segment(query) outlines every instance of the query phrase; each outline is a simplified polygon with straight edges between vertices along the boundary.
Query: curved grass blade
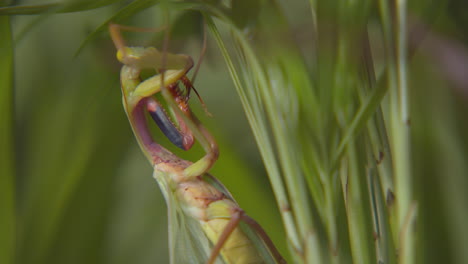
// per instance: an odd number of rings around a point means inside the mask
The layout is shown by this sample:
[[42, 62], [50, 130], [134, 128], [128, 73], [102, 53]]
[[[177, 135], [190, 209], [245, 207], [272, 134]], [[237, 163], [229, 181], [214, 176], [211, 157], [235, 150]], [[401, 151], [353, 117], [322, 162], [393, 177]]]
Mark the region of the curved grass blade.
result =
[[87, 37], [82, 43], [74, 55], [75, 57], [79, 55], [83, 48], [91, 41], [96, 38], [98, 34], [107, 31], [109, 23], [117, 23], [138, 13], [152, 6], [158, 4], [159, 0], [138, 0], [131, 3], [124, 7], [118, 12], [103, 23], [90, 34]]
[[98, 1], [89, 0], [76, 2], [67, 1], [37, 5], [27, 5], [9, 6], [0, 8], [0, 15], [33, 15], [47, 13], [65, 13], [78, 12], [90, 10], [102, 7], [122, 1], [123, 0], [104, 0]]

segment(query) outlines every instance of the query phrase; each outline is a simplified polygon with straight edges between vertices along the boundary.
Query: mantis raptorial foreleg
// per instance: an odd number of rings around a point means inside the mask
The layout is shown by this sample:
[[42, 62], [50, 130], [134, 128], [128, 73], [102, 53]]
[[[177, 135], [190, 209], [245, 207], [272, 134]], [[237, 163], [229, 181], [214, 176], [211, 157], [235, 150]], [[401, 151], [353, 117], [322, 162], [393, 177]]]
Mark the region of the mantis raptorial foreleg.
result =
[[[162, 91], [163, 97], [167, 101], [169, 106], [176, 114], [180, 129], [177, 131], [174, 126], [170, 125], [169, 120], [166, 114], [161, 112], [163, 109], [158, 107], [158, 103], [153, 99], [147, 101], [148, 105], [147, 108], [155, 121], [175, 145], [186, 150], [190, 149], [193, 143], [192, 136], [192, 132], [195, 137], [200, 143], [206, 152], [204, 157], [184, 170], [184, 177], [193, 177], [201, 175], [209, 170], [217, 159], [219, 154], [218, 147], [215, 140], [199, 121], [193, 114], [188, 106], [188, 95], [184, 95], [180, 90], [177, 84], [179, 80], [184, 84], [189, 91], [193, 89], [193, 85], [185, 74], [193, 67], [193, 62], [191, 58], [185, 55], [162, 54], [155, 49], [147, 52], [143, 58], [142, 53], [134, 54], [133, 50], [129, 50], [125, 45], [119, 30], [135, 30], [135, 28], [111, 24], [110, 29], [111, 35], [115, 43], [118, 50], [118, 59], [135, 70], [134, 74], [139, 76], [141, 69], [150, 68], [162, 73], [152, 77], [138, 84], [132, 95], [137, 98], [143, 98], [148, 97]], [[167, 65], [163, 65], [163, 61], [167, 61]], [[140, 31], [150, 31], [147, 29]]]

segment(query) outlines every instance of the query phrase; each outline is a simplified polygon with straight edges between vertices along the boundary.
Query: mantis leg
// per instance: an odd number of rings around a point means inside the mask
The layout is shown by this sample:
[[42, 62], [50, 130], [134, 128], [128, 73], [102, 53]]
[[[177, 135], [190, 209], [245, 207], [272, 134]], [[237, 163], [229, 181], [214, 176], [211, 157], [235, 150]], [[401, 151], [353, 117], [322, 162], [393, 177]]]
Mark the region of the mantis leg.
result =
[[221, 250], [223, 246], [229, 237], [238, 225], [242, 218], [242, 214], [246, 214], [240, 209], [234, 212], [231, 217], [228, 224], [226, 226], [218, 239], [217, 243], [216, 244], [212, 250], [209, 260], [208, 259], [207, 264], [213, 264], [220, 253]]
[[[194, 117], [197, 121], [193, 123], [197, 126], [198, 131], [194, 134], [197, 139], [203, 147], [205, 149], [206, 153], [204, 157], [185, 169], [184, 173], [186, 177], [193, 177], [201, 175], [207, 172], [211, 168], [218, 158], [219, 152], [217, 144], [213, 137], [203, 125]], [[197, 133], [201, 138], [197, 137]]]
[[[181, 129], [182, 134], [187, 134], [187, 144], [183, 144], [183, 149], [189, 149], [193, 143], [193, 137], [190, 141], [188, 137], [194, 136], [199, 141], [206, 153], [204, 157], [191, 165], [184, 170], [184, 177], [194, 177], [202, 175], [210, 169], [217, 159], [219, 155], [217, 143], [213, 137], [190, 110], [188, 107], [185, 113], [180, 108], [174, 97], [161, 81], [162, 78], [156, 78], [154, 77], [141, 83], [137, 88], [135, 92], [142, 96], [148, 96], [157, 93], [160, 88], [164, 98], [175, 114]], [[163, 122], [162, 126], [158, 124], [162, 130], [172, 130], [176, 129], [172, 123], [168, 119], [167, 115], [162, 113], [162, 112], [158, 115], [157, 111], [159, 106], [148, 97], [150, 114], [153, 113], [152, 116], [156, 123]], [[173, 136], [165, 134], [172, 141]], [[170, 73], [165, 76], [171, 77]], [[177, 136], [177, 133], [175, 133], [174, 140]], [[173, 142], [176, 145], [181, 144]], [[160, 75], [164, 76], [164, 72]], [[160, 77], [159, 75], [155, 77]]]
[[214, 246], [207, 264], [213, 264], [220, 253], [222, 248], [234, 230], [238, 227], [241, 220], [251, 227], [252, 227], [263, 241], [272, 255], [276, 262], [282, 264], [286, 264], [286, 261], [281, 255], [274, 245], [274, 244], [266, 233], [264, 229], [253, 219], [246, 214], [241, 208], [237, 208], [233, 213], [228, 223], [219, 237], [217, 242], [215, 246]]
[[[169, 106], [180, 116], [183, 122], [191, 131], [195, 137], [200, 143], [206, 152], [205, 156], [184, 170], [184, 177], [194, 177], [202, 175], [210, 169], [217, 159], [219, 155], [218, 147], [216, 142], [212, 135], [208, 131], [195, 116], [191, 111], [184, 114], [179, 108], [174, 98], [166, 87], [162, 87], [161, 91], [165, 100], [167, 101]], [[164, 75], [164, 72], [161, 74]]]

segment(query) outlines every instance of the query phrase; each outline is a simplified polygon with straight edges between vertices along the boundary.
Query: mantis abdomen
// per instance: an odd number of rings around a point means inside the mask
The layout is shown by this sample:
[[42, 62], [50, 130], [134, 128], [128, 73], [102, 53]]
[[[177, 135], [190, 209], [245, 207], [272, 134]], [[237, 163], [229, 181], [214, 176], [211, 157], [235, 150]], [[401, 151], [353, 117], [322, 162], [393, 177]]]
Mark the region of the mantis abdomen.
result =
[[[187, 215], [189, 215], [198, 220], [204, 232], [214, 246], [215, 246], [225, 230], [229, 230], [229, 224], [240, 221], [244, 213], [237, 204], [223, 193], [211, 185], [207, 183], [200, 177], [196, 177], [194, 180], [180, 182], [175, 190], [177, 199], [184, 205], [183, 209]], [[241, 230], [238, 224], [231, 232], [220, 250], [220, 253], [225, 263], [230, 264], [240, 263], [245, 264], [265, 263], [259, 253], [257, 248], [247, 235]], [[236, 216], [239, 221], [233, 220]]]

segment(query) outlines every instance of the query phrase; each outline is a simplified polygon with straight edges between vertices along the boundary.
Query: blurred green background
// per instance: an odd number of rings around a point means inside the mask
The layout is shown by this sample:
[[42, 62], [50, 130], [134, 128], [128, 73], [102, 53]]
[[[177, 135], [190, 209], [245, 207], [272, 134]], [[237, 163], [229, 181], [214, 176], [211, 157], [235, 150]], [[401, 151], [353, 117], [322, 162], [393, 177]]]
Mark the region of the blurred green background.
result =
[[[86, 12], [39, 16], [17, 16], [12, 18], [13, 31], [18, 40], [15, 44], [15, 120], [15, 142], [13, 155], [16, 159], [16, 172], [13, 185], [2, 188], [13, 188], [16, 214], [16, 227], [17, 263], [168, 263], [166, 206], [158, 187], [152, 176], [152, 168], [139, 150], [122, 107], [119, 74], [121, 65], [115, 58], [115, 48], [106, 31], [87, 45], [79, 55], [74, 55], [89, 33], [114, 14], [121, 5]], [[263, 166], [237, 96], [224, 66], [219, 60], [217, 48], [209, 42], [207, 59], [202, 66], [195, 84], [214, 117], [206, 117], [197, 100], [192, 100], [194, 110], [219, 142], [221, 157], [211, 172], [226, 185], [243, 208], [266, 229], [277, 242], [285, 236]], [[201, 38], [188, 37], [172, 41], [180, 49], [170, 51], [191, 54], [197, 61], [201, 47]], [[177, 150], [159, 133], [156, 137], [166, 146], [186, 159], [195, 161], [203, 156], [200, 146], [186, 154]], [[151, 8], [137, 16], [135, 23], [144, 26], [155, 26], [155, 8]], [[138, 34], [152, 36], [146, 33], [131, 34], [140, 39]], [[28, 31], [22, 36], [18, 35], [22, 30]], [[133, 45], [149, 44], [137, 41]]]
[[[119, 64], [115, 58], [115, 49], [106, 31], [95, 33], [76, 57], [77, 52], [86, 38], [131, 1], [73, 1], [78, 4], [62, 10], [62, 4], [41, 9], [18, 9], [16, 13], [34, 12], [38, 15], [0, 16], [0, 112], [1, 120], [0, 143], [0, 263], [168, 263], [166, 206], [156, 183], [151, 176], [152, 170], [137, 146], [121, 104], [119, 81]], [[417, 263], [468, 263], [468, 204], [468, 148], [466, 115], [468, 111], [468, 22], [466, 15], [467, 5], [461, 1], [416, 1], [409, 4], [409, 61], [407, 67], [411, 109], [412, 185], [413, 197], [418, 203], [417, 235], [415, 253]], [[209, 33], [207, 54], [195, 84], [214, 118], [206, 117], [195, 97], [191, 102], [194, 111], [218, 141], [221, 154], [211, 173], [223, 182], [246, 212], [262, 225], [284, 255], [288, 257], [288, 243], [265, 169], [264, 165], [226, 65], [213, 37]], [[334, 5], [345, 10], [334, 1], [277, 1], [274, 6], [283, 13], [289, 27], [283, 28], [275, 24], [265, 35], [276, 35], [277, 42], [252, 37], [257, 47], [264, 56], [276, 48], [277, 54], [288, 57], [289, 53], [280, 42], [293, 42], [305, 62], [302, 66], [322, 78], [320, 84], [328, 77], [344, 85], [364, 78], [351, 69], [352, 77], [332, 75], [337, 66], [318, 68], [312, 62], [316, 57], [336, 59], [332, 46], [327, 46], [328, 37], [338, 33]], [[197, 61], [201, 48], [203, 28], [197, 13], [188, 12], [172, 25], [170, 52], [189, 54]], [[357, 21], [367, 21], [375, 69], [378, 76], [385, 70], [384, 50], [389, 44], [384, 42], [376, 22], [379, 11], [373, 2], [362, 1], [367, 8], [362, 11], [355, 9], [341, 23], [354, 16]], [[246, 18], [235, 21], [248, 38], [256, 26], [263, 29], [271, 23], [281, 23], [264, 14], [272, 21], [251, 19], [258, 10], [267, 10], [268, 1], [240, 1], [232, 15]], [[157, 5], [128, 18], [121, 17], [119, 22], [130, 25], [149, 27], [161, 25], [161, 11]], [[161, 34], [131, 33], [125, 35], [130, 45], [161, 45]], [[177, 151], [154, 128], [157, 139], [183, 158], [194, 161], [203, 155], [200, 146], [188, 153]], [[320, 51], [314, 46], [313, 21], [317, 19], [325, 26], [318, 27], [323, 37]], [[335, 211], [340, 232], [347, 227], [342, 202], [338, 202], [341, 209]], [[354, 263], [349, 249], [344, 249], [339, 263]], [[317, 2], [322, 5], [316, 18], [310, 10]], [[85, 6], [97, 6], [81, 12], [60, 12], [80, 10], [80, 2]], [[39, 4], [39, 1], [20, 1], [12, 4]], [[322, 128], [310, 127], [304, 137]], [[346, 238], [339, 243], [346, 248], [350, 242]], [[385, 112], [389, 105], [385, 97], [382, 105]], [[326, 248], [329, 241], [321, 238], [322, 248]], [[0, 9], [0, 14], [10, 14], [10, 10]], [[280, 65], [286, 69], [296, 65]]]

